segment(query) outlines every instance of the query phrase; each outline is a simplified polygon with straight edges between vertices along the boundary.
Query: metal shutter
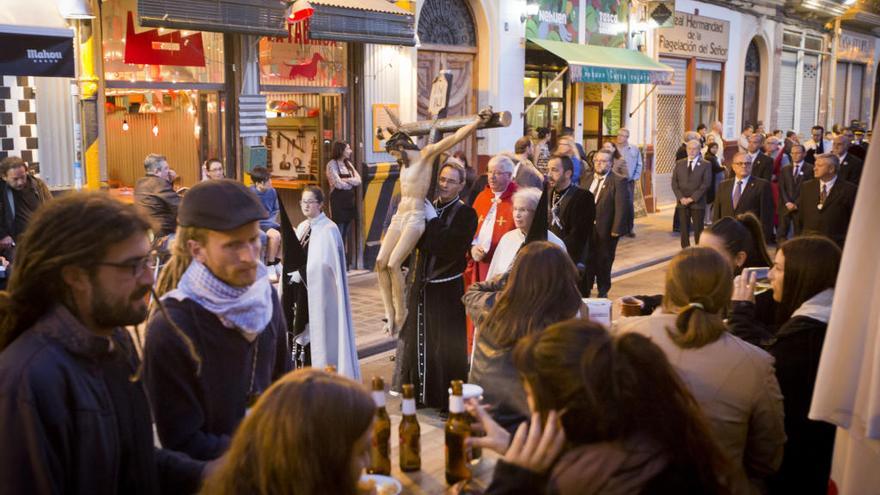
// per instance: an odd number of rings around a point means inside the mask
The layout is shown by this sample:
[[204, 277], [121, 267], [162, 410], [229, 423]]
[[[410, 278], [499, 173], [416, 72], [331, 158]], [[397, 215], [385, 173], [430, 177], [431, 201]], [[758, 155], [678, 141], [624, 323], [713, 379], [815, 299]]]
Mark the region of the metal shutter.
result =
[[659, 62], [670, 67], [674, 70], [674, 74], [672, 84], [668, 85], [657, 85], [657, 93], [660, 95], [686, 95], [687, 71], [687, 60], [681, 59], [665, 58], [661, 57]]
[[849, 64], [844, 62], [838, 62], [836, 66], [835, 93], [834, 96], [833, 120], [832, 124], [845, 124], [846, 97], [847, 89], [847, 76]]
[[803, 135], [809, 134], [811, 127], [817, 124], [818, 97], [819, 77], [819, 56], [812, 54], [805, 54], [803, 60], [803, 66], [800, 106], [799, 127], [797, 130]]
[[847, 120], [842, 124], [849, 125], [852, 120], [862, 120], [862, 113], [861, 111], [863, 102], [862, 99], [863, 77], [864, 76], [865, 66], [860, 64], [852, 64], [851, 75], [850, 80], [848, 85], [849, 89], [848, 108]]
[[780, 82], [779, 99], [777, 103], [777, 115], [775, 128], [787, 130], [794, 129], [794, 120], [795, 96], [797, 77], [797, 52], [783, 51], [780, 70]]

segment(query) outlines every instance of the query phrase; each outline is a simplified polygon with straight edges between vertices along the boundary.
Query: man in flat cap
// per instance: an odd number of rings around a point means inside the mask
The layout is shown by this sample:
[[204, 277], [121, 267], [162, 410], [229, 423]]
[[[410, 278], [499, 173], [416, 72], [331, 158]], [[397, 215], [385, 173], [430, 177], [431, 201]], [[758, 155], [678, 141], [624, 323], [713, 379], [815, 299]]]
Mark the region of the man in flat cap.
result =
[[283, 313], [276, 293], [269, 281], [266, 267], [260, 261], [260, 221], [268, 216], [256, 195], [241, 183], [226, 178], [196, 184], [183, 198], [178, 213], [178, 226], [171, 258], [163, 269], [157, 284], [161, 300], [148, 322], [144, 354], [144, 377], [159, 436], [163, 446], [184, 452], [197, 459], [208, 460], [220, 457], [228, 446], [233, 432], [259, 394], [292, 368]]

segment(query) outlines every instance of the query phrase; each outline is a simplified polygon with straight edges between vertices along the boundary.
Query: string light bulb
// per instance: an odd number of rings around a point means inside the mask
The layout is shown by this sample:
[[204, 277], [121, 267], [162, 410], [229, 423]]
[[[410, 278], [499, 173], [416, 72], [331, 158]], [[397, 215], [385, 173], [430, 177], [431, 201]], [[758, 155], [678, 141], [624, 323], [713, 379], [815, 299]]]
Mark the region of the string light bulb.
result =
[[155, 137], [157, 137], [159, 132], [159, 129], [158, 124], [154, 124], [154, 125], [152, 128], [152, 132]]
[[124, 131], [128, 131], [129, 129], [129, 124], [127, 121], [127, 119], [124, 119], [122, 125], [122, 130]]

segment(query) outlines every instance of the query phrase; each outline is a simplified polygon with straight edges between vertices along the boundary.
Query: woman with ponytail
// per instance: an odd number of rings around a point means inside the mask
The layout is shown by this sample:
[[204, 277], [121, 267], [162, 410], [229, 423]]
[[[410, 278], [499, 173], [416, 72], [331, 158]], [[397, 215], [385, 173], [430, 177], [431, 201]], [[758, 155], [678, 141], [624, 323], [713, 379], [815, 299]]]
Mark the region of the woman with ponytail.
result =
[[615, 329], [620, 334], [637, 333], [649, 337], [665, 354], [708, 418], [714, 437], [732, 465], [731, 489], [733, 493], [759, 493], [764, 479], [780, 468], [785, 440], [783, 421], [783, 400], [774, 371], [773, 358], [763, 350], [728, 333], [722, 316], [730, 301], [733, 288], [731, 265], [717, 250], [704, 247], [685, 248], [672, 259], [666, 274], [665, 291], [661, 308], [650, 316], [622, 319]]
[[601, 325], [583, 320], [567, 320], [521, 340], [514, 350], [514, 362], [523, 379], [533, 415], [531, 425], [521, 424], [508, 449], [507, 441], [482, 408], [474, 408], [489, 434], [485, 437], [472, 437], [470, 442], [503, 452], [505, 458], [497, 463], [494, 479], [486, 495], [522, 493], [537, 494], [681, 493], [708, 494], [729, 493], [724, 481], [730, 468], [714, 441], [699, 406], [675, 373], [660, 349], [643, 336], [630, 334], [612, 338]]

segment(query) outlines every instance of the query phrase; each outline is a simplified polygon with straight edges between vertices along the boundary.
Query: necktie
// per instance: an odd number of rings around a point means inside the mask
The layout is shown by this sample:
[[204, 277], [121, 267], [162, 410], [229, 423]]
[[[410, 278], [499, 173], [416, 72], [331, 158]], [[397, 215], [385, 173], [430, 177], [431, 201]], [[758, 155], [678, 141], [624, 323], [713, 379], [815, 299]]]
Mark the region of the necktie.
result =
[[601, 176], [596, 182], [596, 186], [592, 192], [594, 196], [594, 201], [598, 203], [598, 197], [599, 193], [601, 190], [603, 181], [604, 181], [605, 176]]
[[799, 175], [799, 173], [800, 165], [795, 165], [794, 174], [794, 178], [797, 179]]
[[738, 180], [735, 187], [733, 194], [733, 206], [735, 210], [741, 198], [742, 192], [742, 181]]
[[827, 197], [827, 186], [826, 184], [822, 184], [821, 191], [820, 190], [819, 204], [822, 205], [826, 201]]

